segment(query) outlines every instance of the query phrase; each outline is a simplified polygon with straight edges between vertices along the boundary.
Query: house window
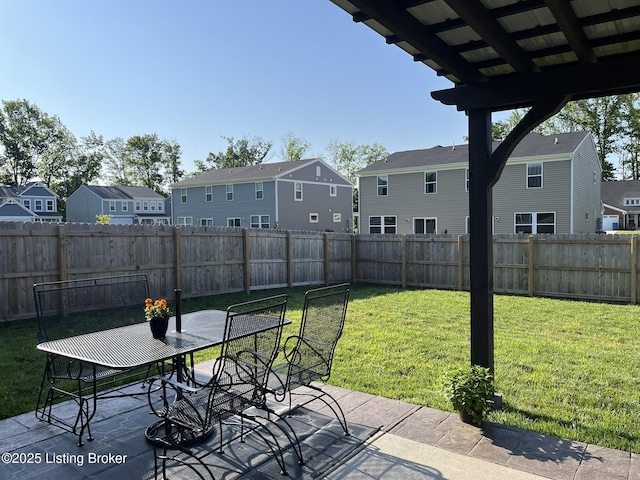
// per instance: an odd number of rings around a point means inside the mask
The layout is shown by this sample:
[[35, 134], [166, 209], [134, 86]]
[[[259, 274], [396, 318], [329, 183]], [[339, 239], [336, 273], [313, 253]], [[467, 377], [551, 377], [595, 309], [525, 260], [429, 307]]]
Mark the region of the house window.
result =
[[187, 203], [187, 188], [182, 188], [180, 189], [181, 199], [181, 203]]
[[112, 200], [111, 199], [108, 203], [108, 207], [110, 212], [115, 212], [116, 210], [116, 202]]
[[[141, 211], [141, 201], [135, 201], [135, 211], [137, 212]], [[185, 197], [184, 196], [186, 202], [186, 195]]]
[[414, 218], [414, 234], [435, 234], [437, 230], [437, 218]]
[[213, 218], [201, 218], [200, 221], [200, 226], [213, 226]]
[[336, 197], [337, 195], [337, 187], [334, 185], [330, 185], [330, 196], [332, 197]]
[[536, 212], [530, 213], [515, 213], [515, 233], [546, 234], [555, 234], [555, 213], [551, 212], [546, 212], [542, 213]]
[[212, 202], [213, 200], [213, 187], [211, 186], [205, 186], [205, 201], [208, 202]]
[[227, 226], [232, 227], [240, 227], [241, 225], [241, 218], [236, 218], [227, 218]]
[[128, 211], [128, 207], [129, 203], [124, 201], [123, 200], [121, 207], [123, 212], [127, 212]]
[[264, 198], [263, 183], [264, 182], [256, 182], [255, 185], [255, 199], [260, 200]]
[[143, 211], [147, 212], [148, 210], [149, 212], [149, 202], [147, 201], [143, 201]]
[[425, 194], [432, 194], [437, 193], [437, 172], [425, 172]]
[[191, 217], [177, 217], [177, 225], [189, 226], [193, 224], [193, 218]]
[[158, 201], [157, 204], [157, 208], [158, 212], [163, 212], [164, 210], [164, 201]]
[[54, 207], [54, 201], [52, 200], [46, 200], [46, 209], [48, 212], [52, 212], [55, 210]]
[[150, 204], [150, 208], [152, 212], [155, 212], [156, 208], [156, 203], [155, 201], [151, 201]]
[[333, 216], [333, 222], [336, 223], [340, 223], [341, 221], [341, 213], [334, 213]]
[[35, 211], [42, 211], [43, 209], [43, 205], [42, 200], [35, 200]]
[[377, 195], [380, 196], [388, 196], [388, 175], [379, 175], [377, 178]]
[[29, 199], [24, 199], [23, 202], [23, 206], [28, 209], [30, 210], [31, 208], [31, 200]]
[[226, 200], [229, 201], [233, 201], [234, 197], [234, 187], [231, 183], [230, 185], [226, 185]]
[[319, 219], [319, 217], [318, 213], [310, 213], [309, 216], [309, 222], [312, 223], [318, 223]]
[[316, 175], [317, 177], [321, 176], [321, 168], [318, 164], [318, 166], [316, 166]]
[[397, 233], [397, 223], [396, 216], [369, 216], [369, 233], [374, 234], [378, 233], [393, 234]]
[[268, 215], [252, 215], [250, 218], [251, 224], [251, 228], [261, 228], [266, 229], [270, 228], [270, 216]]
[[542, 163], [527, 163], [527, 188], [542, 188], [543, 184], [543, 168]]
[[297, 201], [302, 201], [303, 199], [303, 186], [301, 182], [295, 182], [294, 191], [294, 200]]
[[468, 192], [469, 190], [469, 170], [467, 167], [465, 170], [465, 191]]

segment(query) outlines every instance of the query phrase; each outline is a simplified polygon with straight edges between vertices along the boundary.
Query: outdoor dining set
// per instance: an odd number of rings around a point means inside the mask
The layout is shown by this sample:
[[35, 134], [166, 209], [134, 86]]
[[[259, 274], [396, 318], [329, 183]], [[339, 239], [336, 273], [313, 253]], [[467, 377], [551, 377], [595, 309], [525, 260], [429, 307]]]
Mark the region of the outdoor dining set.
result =
[[[208, 457], [213, 453], [223, 453], [226, 445], [252, 435], [259, 440], [276, 460], [282, 474], [287, 471], [284, 452], [291, 452], [299, 464], [304, 464], [299, 435], [289, 417], [294, 410], [318, 399], [331, 410], [347, 436], [349, 431], [344, 414], [336, 399], [323, 390], [320, 383], [329, 379], [336, 345], [343, 329], [349, 297], [347, 284], [310, 289], [305, 296], [299, 333], [283, 338], [283, 328], [292, 322], [286, 317], [288, 296], [284, 294], [229, 305], [226, 310], [204, 310], [182, 314], [180, 290], [176, 290], [175, 310], [164, 333], [151, 332], [149, 322], [142, 321], [141, 306], [150, 297], [147, 275], [129, 275], [35, 284], [34, 290], [39, 326], [37, 348], [46, 353], [47, 359], [35, 413], [39, 419], [63, 428], [77, 436], [79, 446], [92, 439], [91, 424], [102, 399], [135, 395], [146, 396], [154, 419], [140, 436], [153, 445], [155, 475], [167, 478], [172, 468], [186, 468], [199, 478], [213, 478]], [[196, 373], [194, 353], [214, 348], [212, 367], [206, 376]], [[75, 407], [73, 417], [58, 414], [57, 408], [63, 400], [70, 400]], [[141, 388], [131, 389], [132, 382], [137, 382]]]

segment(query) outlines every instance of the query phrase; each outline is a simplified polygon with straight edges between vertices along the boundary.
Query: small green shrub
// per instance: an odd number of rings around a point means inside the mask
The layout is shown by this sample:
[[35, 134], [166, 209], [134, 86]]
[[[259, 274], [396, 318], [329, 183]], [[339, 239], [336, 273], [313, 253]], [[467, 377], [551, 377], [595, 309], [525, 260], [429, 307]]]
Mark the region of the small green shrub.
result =
[[444, 395], [452, 404], [454, 408], [462, 414], [470, 416], [473, 424], [480, 425], [484, 419], [492, 404], [492, 398], [495, 392], [493, 375], [488, 368], [474, 365], [472, 366], [459, 367], [447, 373], [444, 379]]

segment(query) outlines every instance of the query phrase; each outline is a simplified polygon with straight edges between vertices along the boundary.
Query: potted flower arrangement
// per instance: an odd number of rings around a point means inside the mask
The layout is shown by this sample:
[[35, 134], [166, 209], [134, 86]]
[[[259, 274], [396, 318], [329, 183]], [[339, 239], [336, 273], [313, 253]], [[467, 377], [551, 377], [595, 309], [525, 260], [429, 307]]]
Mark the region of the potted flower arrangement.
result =
[[493, 375], [489, 369], [477, 365], [456, 368], [445, 375], [444, 394], [458, 412], [462, 421], [480, 426], [491, 409], [495, 392]]
[[160, 299], [154, 300], [148, 297], [145, 301], [145, 317], [149, 322], [153, 337], [161, 339], [165, 337], [170, 315], [170, 311], [166, 299]]

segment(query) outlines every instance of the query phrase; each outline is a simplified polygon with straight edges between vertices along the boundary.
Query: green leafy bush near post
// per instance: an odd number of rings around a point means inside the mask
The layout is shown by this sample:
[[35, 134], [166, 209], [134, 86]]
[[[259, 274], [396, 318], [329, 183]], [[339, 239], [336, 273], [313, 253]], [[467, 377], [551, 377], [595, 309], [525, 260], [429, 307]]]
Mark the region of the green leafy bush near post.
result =
[[444, 392], [445, 396], [452, 404], [454, 409], [464, 415], [470, 416], [472, 423], [479, 425], [483, 422], [487, 413], [491, 408], [493, 396], [495, 392], [493, 375], [488, 368], [474, 365], [472, 366], [458, 367], [445, 374], [444, 383]]

